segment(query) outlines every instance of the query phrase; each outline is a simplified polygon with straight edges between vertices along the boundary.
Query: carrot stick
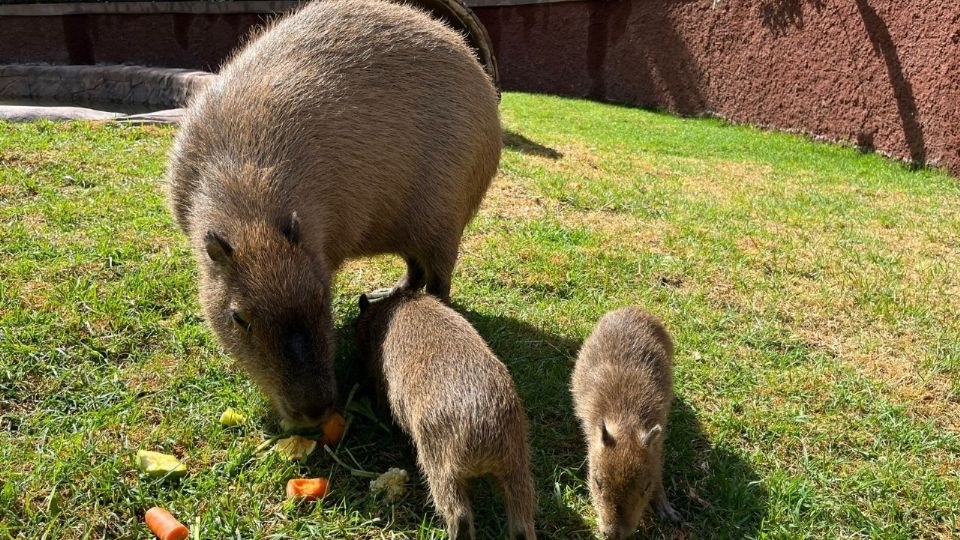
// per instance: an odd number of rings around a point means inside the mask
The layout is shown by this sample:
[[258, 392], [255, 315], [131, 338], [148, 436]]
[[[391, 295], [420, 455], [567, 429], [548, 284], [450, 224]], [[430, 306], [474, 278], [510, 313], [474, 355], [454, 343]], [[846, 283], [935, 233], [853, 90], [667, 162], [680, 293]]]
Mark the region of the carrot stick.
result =
[[327, 495], [329, 486], [327, 478], [321, 478], [301, 479], [290, 479], [286, 486], [286, 493], [288, 498], [303, 498], [307, 500], [314, 500], [322, 498]]
[[186, 540], [189, 535], [189, 530], [168, 512], [164, 509], [159, 507], [152, 507], [145, 513], [145, 522], [154, 534], [161, 540]]

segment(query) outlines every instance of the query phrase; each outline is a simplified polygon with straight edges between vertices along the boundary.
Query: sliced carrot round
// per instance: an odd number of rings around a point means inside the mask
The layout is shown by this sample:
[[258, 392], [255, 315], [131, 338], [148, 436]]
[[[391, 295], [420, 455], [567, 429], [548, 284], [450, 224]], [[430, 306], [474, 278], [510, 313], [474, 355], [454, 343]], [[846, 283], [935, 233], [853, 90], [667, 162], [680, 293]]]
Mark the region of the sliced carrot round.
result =
[[286, 487], [286, 494], [288, 498], [300, 498], [308, 500], [315, 500], [320, 499], [328, 494], [329, 484], [326, 478], [318, 477], [320, 478], [314, 478], [292, 479], [288, 480]]
[[159, 507], [152, 507], [145, 513], [145, 522], [154, 534], [161, 540], [184, 540], [188, 538], [189, 532], [188, 528], [181, 523], [166, 510]]

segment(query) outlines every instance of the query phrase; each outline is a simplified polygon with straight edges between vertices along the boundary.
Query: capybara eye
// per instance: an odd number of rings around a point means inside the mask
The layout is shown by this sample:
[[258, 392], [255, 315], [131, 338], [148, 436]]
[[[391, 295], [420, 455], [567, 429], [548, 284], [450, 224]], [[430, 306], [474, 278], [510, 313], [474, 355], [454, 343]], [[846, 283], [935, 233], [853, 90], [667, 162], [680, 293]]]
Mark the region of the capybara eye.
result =
[[598, 490], [602, 491], [602, 484], [599, 478], [595, 477], [594, 477], [593, 481], [596, 488]]
[[251, 329], [251, 324], [244, 320], [236, 310], [231, 310], [231, 316], [235, 323], [239, 325], [244, 331], [249, 332]]

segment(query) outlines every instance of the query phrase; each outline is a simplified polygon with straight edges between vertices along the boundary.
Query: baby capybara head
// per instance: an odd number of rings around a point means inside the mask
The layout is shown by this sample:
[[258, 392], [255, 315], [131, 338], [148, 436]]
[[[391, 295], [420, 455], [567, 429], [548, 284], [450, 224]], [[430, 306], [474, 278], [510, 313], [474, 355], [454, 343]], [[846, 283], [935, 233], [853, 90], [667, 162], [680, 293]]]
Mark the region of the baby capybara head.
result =
[[659, 475], [660, 462], [658, 454], [660, 448], [655, 444], [662, 435], [662, 429], [659, 424], [646, 431], [629, 423], [609, 420], [601, 420], [595, 432], [590, 436], [589, 451], [589, 487], [598, 517], [600, 531], [607, 540], [629, 537], [637, 528], [654, 492], [654, 481]]
[[333, 409], [336, 397], [329, 288], [318, 263], [302, 245], [299, 221], [295, 212], [273, 221], [221, 220], [232, 225], [209, 229], [202, 238], [202, 252], [200, 298], [208, 321], [229, 353], [269, 397], [285, 421], [294, 426], [316, 425]]
[[[366, 294], [359, 296], [359, 313], [355, 325], [355, 331], [359, 357], [367, 364], [366, 368], [371, 369], [371, 363], [379, 362], [380, 348], [386, 331], [394, 312], [404, 303], [417, 297], [417, 293], [406, 291], [392, 293], [388, 296], [371, 301]], [[374, 368], [373, 372], [380, 372]]]

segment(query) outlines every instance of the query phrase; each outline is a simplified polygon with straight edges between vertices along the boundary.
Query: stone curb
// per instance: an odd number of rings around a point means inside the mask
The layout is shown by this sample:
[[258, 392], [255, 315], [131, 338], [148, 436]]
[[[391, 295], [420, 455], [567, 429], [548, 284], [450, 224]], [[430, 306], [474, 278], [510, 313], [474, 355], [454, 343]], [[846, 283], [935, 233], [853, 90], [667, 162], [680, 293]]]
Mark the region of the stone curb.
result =
[[60, 121], [116, 121], [133, 125], [156, 124], [178, 124], [184, 113], [184, 109], [170, 109], [141, 114], [130, 115], [81, 107], [47, 107], [25, 106], [0, 106], [0, 121], [19, 122], [29, 122], [41, 120]]
[[0, 119], [19, 122], [45, 119], [57, 121], [70, 120], [116, 120], [132, 123], [177, 123], [190, 97], [215, 79], [215, 75], [207, 72], [183, 69], [117, 65], [80, 66], [12, 64], [0, 66], [0, 99], [38, 99], [71, 102], [95, 101], [154, 106], [159, 110], [150, 113], [131, 115], [76, 106], [61, 106], [45, 107], [25, 105], [0, 106]]
[[184, 69], [118, 65], [48, 65], [10, 64], [0, 66], [0, 98], [31, 98], [70, 101], [105, 101], [121, 103], [151, 105], [160, 108], [177, 108], [185, 105], [189, 97], [214, 79], [215, 75], [207, 72]]

